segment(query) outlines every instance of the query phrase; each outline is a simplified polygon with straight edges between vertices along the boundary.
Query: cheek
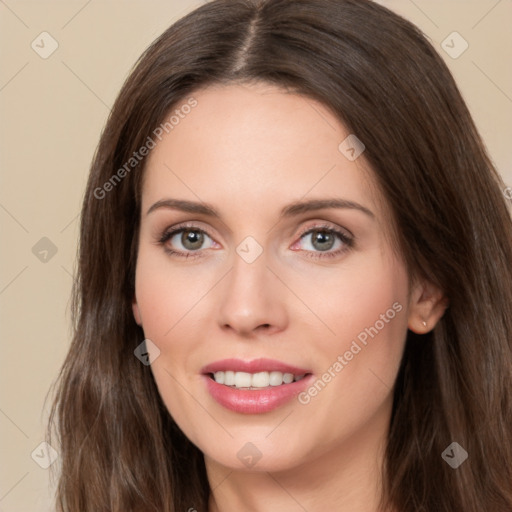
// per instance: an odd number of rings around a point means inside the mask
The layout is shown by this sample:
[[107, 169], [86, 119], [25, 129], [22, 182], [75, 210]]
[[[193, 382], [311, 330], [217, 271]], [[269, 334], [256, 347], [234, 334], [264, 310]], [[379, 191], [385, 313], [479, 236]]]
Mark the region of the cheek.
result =
[[[383, 258], [368, 271], [359, 273], [354, 284], [358, 289], [351, 295], [350, 304], [346, 304], [347, 310], [351, 312], [351, 319], [347, 322], [348, 336], [344, 340], [350, 340], [350, 345], [346, 351], [358, 353], [352, 360], [353, 371], [357, 373], [358, 380], [374, 378], [374, 382], [378, 382], [381, 378], [386, 387], [392, 387], [395, 374], [398, 368], [402, 353], [407, 329], [407, 316], [406, 311], [408, 292], [408, 277], [403, 266], [391, 258]], [[362, 349], [358, 352], [357, 345]], [[352, 357], [347, 352], [347, 358]]]
[[187, 328], [188, 315], [214, 283], [213, 276], [206, 271], [200, 276], [196, 267], [185, 267], [173, 266], [165, 256], [158, 249], [141, 247], [139, 252], [136, 276], [136, 294], [137, 304], [142, 320], [145, 336], [150, 339], [161, 340], [165, 343], [177, 329]]
[[[399, 350], [402, 344], [407, 324], [406, 306], [408, 302], [408, 276], [403, 264], [392, 255], [376, 249], [363, 257], [350, 260], [335, 272], [330, 269], [317, 271], [316, 275], [296, 274], [294, 288], [298, 296], [302, 297], [307, 306], [324, 325], [323, 336], [315, 335], [315, 343], [318, 355], [321, 359], [326, 355], [332, 356], [350, 349], [352, 341], [357, 340], [366, 352], [382, 356], [386, 354], [391, 345], [397, 345]], [[378, 342], [370, 345], [371, 340]]]
[[163, 401], [177, 423], [193, 438], [193, 429], [189, 424], [190, 407], [195, 405], [188, 391], [200, 384], [194, 357], [204, 349], [204, 337], [205, 327], [202, 323], [205, 317], [212, 318], [203, 310], [208, 301], [206, 295], [215, 286], [216, 275], [212, 270], [172, 266], [167, 259], [152, 249], [140, 247], [136, 275], [136, 297], [145, 338], [156, 344], [160, 352], [158, 356], [151, 365], [151, 370]]
[[[327, 446], [331, 440], [341, 435], [340, 429], [347, 433], [357, 431], [388, 404], [402, 356], [407, 329], [407, 315], [408, 277], [403, 266], [392, 258], [382, 257], [340, 273], [338, 279], [332, 279], [322, 287], [322, 294], [316, 294], [315, 305], [319, 313], [335, 334], [318, 340], [316, 354], [316, 365], [324, 370], [309, 389], [299, 398], [299, 402], [326, 427], [324, 442]], [[333, 418], [343, 418], [342, 429], [339, 422], [333, 422]], [[323, 294], [324, 302], [319, 299]]]

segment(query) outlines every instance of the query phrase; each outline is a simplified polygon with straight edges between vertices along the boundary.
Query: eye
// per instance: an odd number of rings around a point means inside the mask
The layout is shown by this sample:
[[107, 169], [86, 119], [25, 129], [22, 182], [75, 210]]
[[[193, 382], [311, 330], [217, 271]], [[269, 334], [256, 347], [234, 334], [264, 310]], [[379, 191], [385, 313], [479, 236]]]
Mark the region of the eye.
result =
[[308, 229], [300, 236], [300, 240], [292, 246], [293, 250], [299, 249], [309, 253], [308, 256], [315, 257], [329, 257], [336, 256], [350, 249], [353, 245], [353, 238], [349, 235], [341, 231], [328, 226], [316, 226]]
[[336, 244], [337, 241], [339, 246], [339, 240], [337, 240], [335, 233], [323, 229], [321, 230], [317, 230], [311, 231], [302, 237], [300, 238], [307, 241], [305, 249], [306, 250], [330, 251]]
[[164, 232], [159, 241], [160, 244], [164, 246], [166, 252], [173, 255], [187, 257], [191, 256], [195, 257], [199, 251], [213, 247], [214, 243], [213, 239], [203, 230], [192, 226], [179, 226], [168, 231]]
[[[330, 226], [315, 226], [302, 233], [298, 241], [290, 249], [304, 251], [308, 257], [321, 258], [338, 256], [347, 251], [353, 246], [353, 237]], [[201, 257], [204, 250], [219, 246], [205, 231], [196, 226], [180, 225], [165, 231], [158, 240], [159, 244], [163, 246], [165, 251], [172, 256], [188, 258]]]

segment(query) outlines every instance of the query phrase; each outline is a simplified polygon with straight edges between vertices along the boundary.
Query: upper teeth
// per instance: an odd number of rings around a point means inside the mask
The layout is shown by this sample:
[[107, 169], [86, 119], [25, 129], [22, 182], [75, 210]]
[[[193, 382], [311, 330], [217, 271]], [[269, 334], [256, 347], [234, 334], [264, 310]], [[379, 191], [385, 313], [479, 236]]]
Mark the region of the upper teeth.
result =
[[301, 379], [306, 375], [295, 375], [291, 373], [284, 373], [277, 371], [265, 371], [252, 374], [245, 372], [223, 371], [218, 371], [213, 374], [214, 379], [217, 383], [229, 386], [234, 386], [238, 388], [262, 388], [270, 386], [278, 386], [283, 384], [288, 384]]

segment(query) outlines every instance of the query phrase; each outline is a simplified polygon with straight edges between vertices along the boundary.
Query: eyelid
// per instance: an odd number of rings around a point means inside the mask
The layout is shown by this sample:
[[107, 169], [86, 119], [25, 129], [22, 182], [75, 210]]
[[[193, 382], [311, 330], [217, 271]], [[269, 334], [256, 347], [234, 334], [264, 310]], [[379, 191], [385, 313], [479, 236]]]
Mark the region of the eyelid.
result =
[[314, 230], [320, 230], [324, 229], [329, 231], [340, 232], [346, 236], [351, 239], [355, 238], [351, 231], [346, 228], [332, 224], [328, 223], [325, 221], [317, 221], [316, 220], [317, 224], [313, 223], [316, 221], [312, 221], [312, 225], [311, 223], [308, 227], [303, 228], [298, 236], [301, 237], [310, 232]]
[[201, 227], [196, 223], [199, 221], [185, 221], [185, 222], [174, 225], [164, 229], [159, 237], [160, 238], [166, 237], [170, 235], [173, 235], [180, 231], [188, 229], [191, 230], [201, 232], [209, 236], [213, 240], [214, 238], [207, 228]]

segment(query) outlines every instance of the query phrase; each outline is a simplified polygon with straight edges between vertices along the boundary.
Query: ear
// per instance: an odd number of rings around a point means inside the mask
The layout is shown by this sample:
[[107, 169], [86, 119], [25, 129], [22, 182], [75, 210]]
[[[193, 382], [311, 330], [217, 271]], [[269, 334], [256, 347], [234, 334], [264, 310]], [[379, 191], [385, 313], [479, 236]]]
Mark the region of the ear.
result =
[[437, 286], [425, 280], [419, 282], [414, 286], [410, 296], [408, 323], [408, 328], [412, 331], [418, 334], [425, 334], [431, 331], [435, 326], [443, 315], [448, 305], [448, 300]]
[[136, 298], [134, 296], [132, 303], [132, 310], [136, 323], [140, 326], [142, 326], [142, 321], [140, 311], [137, 302]]

